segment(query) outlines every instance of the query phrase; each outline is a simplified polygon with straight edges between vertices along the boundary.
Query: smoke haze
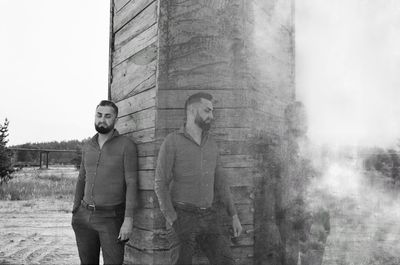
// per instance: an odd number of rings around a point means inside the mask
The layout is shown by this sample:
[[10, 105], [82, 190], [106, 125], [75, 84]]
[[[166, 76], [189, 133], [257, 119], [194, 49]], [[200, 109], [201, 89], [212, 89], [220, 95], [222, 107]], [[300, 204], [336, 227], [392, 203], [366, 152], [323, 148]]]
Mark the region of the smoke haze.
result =
[[339, 0], [331, 1], [309, 0], [296, 1], [296, 75], [297, 97], [305, 103], [309, 115], [310, 137], [314, 142], [343, 145], [373, 145], [388, 146], [396, 142], [400, 134], [400, 101], [400, 1], [390, 0], [381, 1], [373, 0]]

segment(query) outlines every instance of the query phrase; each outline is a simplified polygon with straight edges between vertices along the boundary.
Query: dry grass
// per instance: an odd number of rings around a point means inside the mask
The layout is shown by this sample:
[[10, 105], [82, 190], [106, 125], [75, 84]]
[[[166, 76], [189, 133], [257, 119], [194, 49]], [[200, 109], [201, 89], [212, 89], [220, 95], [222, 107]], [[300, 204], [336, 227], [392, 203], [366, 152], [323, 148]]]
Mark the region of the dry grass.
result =
[[77, 176], [76, 178], [77, 173], [69, 171], [65, 173], [61, 170], [37, 170], [29, 169], [15, 174], [13, 179], [7, 183], [0, 186], [0, 200], [27, 200], [48, 197], [53, 197], [58, 199], [62, 199], [64, 198], [68, 200], [72, 199], [75, 188]]

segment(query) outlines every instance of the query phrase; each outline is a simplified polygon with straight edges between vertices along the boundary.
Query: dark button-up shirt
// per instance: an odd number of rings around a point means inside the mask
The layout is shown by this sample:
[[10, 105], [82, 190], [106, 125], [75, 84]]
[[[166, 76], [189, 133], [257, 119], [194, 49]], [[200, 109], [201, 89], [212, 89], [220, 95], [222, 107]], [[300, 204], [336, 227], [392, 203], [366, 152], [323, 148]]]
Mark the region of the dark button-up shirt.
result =
[[82, 161], [79, 174], [74, 201], [74, 209], [78, 208], [82, 199], [86, 202], [98, 206], [111, 206], [118, 205], [122, 203], [126, 203], [125, 217], [132, 217], [136, 201], [137, 191], [137, 154], [136, 145], [127, 137], [119, 135], [118, 131], [114, 130], [113, 135], [104, 144], [101, 149], [98, 143], [98, 136], [97, 134], [84, 146], [82, 154]]
[[236, 214], [236, 210], [233, 203], [230, 192], [229, 187], [226, 182], [225, 176], [221, 172], [218, 160], [218, 150], [215, 141], [206, 133], [203, 134], [202, 140], [200, 145], [197, 144], [184, 128], [168, 135], [161, 146], [158, 157], [155, 175], [155, 191], [159, 200], [160, 208], [167, 220], [172, 221], [176, 219], [176, 213], [173, 206], [173, 202], [178, 202], [189, 203], [201, 207], [210, 207], [217, 197], [222, 201], [227, 208], [228, 213], [232, 216]]

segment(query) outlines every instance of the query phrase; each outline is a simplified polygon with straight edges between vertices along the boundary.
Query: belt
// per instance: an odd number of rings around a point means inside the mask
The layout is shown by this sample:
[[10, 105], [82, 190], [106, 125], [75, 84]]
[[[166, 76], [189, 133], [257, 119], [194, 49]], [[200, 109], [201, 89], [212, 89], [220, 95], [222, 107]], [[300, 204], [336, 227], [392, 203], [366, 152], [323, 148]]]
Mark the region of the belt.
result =
[[123, 209], [125, 207], [125, 203], [122, 203], [118, 205], [110, 206], [99, 206], [92, 204], [88, 204], [83, 200], [82, 199], [81, 204], [85, 209], [92, 211], [107, 211]]
[[180, 202], [173, 202], [174, 206], [177, 208], [187, 211], [201, 213], [212, 211], [213, 207], [199, 207], [195, 205], [190, 203]]

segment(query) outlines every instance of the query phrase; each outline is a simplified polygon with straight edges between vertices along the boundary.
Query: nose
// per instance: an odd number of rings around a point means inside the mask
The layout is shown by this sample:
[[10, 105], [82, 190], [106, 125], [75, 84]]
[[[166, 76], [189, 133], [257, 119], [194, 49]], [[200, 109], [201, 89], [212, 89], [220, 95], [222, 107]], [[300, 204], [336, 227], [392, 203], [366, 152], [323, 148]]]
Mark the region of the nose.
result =
[[210, 112], [210, 119], [213, 120], [214, 119], [213, 112]]

